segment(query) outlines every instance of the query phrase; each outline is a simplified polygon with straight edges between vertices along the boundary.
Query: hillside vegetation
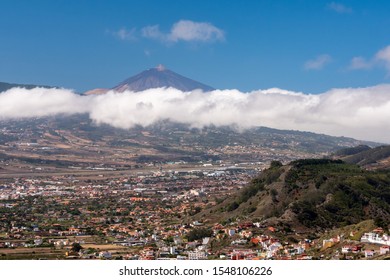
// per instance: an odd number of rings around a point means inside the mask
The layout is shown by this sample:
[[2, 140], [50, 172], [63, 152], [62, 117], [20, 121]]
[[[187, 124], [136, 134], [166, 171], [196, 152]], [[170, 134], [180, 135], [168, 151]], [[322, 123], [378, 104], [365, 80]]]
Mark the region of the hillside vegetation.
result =
[[201, 214], [212, 222], [224, 222], [236, 219], [258, 221], [265, 225], [276, 224], [282, 224], [286, 227], [298, 230], [315, 230], [316, 232], [345, 226], [358, 223], [364, 220], [373, 219], [378, 223], [389, 224], [390, 220], [390, 171], [366, 171], [356, 165], [349, 164], [340, 160], [320, 159], [306, 159], [292, 162], [284, 166], [278, 162], [273, 162], [270, 167], [233, 196], [224, 200]]
[[387, 159], [390, 157], [390, 146], [381, 146], [374, 148], [367, 149], [365, 145], [343, 150], [345, 154], [341, 154], [342, 158], [345, 162], [353, 164], [357, 164], [361, 166], [365, 166], [375, 164]]

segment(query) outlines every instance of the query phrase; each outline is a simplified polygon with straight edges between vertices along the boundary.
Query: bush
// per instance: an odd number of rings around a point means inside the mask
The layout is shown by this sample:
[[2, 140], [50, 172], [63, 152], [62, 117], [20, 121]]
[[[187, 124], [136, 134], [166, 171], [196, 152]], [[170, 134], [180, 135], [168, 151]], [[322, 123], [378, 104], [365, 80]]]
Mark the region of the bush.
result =
[[211, 237], [213, 232], [211, 229], [207, 228], [195, 228], [188, 233], [187, 238], [189, 242], [190, 242], [201, 239], [207, 237]]
[[75, 243], [72, 244], [71, 251], [75, 252], [79, 252], [82, 248], [83, 250], [83, 248], [80, 244], [75, 242]]
[[233, 211], [239, 207], [239, 205], [235, 200], [234, 202], [230, 204], [227, 208], [228, 213], [229, 212]]
[[283, 164], [279, 161], [271, 161], [270, 168], [278, 168], [283, 166]]

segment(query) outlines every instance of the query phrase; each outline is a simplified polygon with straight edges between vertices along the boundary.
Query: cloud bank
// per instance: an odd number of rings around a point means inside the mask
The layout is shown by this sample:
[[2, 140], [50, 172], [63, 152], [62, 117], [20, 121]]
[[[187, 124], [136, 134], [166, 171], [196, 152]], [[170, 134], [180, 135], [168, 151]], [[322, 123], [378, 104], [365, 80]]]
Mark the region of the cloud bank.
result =
[[12, 89], [0, 94], [0, 120], [50, 116], [60, 114], [68, 115], [80, 113], [87, 113], [96, 124], [108, 124], [115, 127], [127, 129], [137, 125], [147, 126], [159, 121], [166, 120], [189, 124], [193, 127], [234, 125], [243, 129], [255, 126], [264, 126], [281, 129], [289, 129], [315, 132], [338, 136], [345, 136], [368, 140], [390, 143], [390, 83], [373, 87], [357, 88], [333, 89], [324, 93], [315, 95], [289, 91], [275, 88], [244, 93], [237, 90], [217, 90], [205, 93], [200, 91], [184, 92], [171, 88], [165, 89], [152, 89], [141, 92], [130, 92], [118, 93], [111, 91], [105, 94], [99, 95], [80, 96], [68, 90], [60, 89], [46, 89], [38, 88], [30, 90], [22, 89]]
[[63, 89], [57, 89], [35, 88], [30, 90], [22, 88], [13, 88], [0, 94], [0, 120], [5, 119], [23, 118], [42, 117], [61, 114], [70, 115], [80, 113], [88, 113], [88, 98], [76, 94], [69, 90]]

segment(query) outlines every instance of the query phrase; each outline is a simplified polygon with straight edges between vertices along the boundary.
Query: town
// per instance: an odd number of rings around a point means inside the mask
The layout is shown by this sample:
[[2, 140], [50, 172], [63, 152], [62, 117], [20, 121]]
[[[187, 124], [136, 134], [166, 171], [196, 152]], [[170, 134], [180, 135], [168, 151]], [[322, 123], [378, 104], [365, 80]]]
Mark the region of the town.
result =
[[[210, 224], [205, 214], [199, 220], [194, 217], [204, 209], [210, 208], [220, 200], [245, 186], [249, 180], [264, 168], [265, 164], [251, 165], [245, 167], [227, 166], [218, 161], [218, 167], [213, 163], [201, 163], [194, 169], [167, 169], [161, 166], [116, 177], [100, 174], [102, 170], [95, 170], [95, 176], [88, 177], [69, 175], [7, 179], [0, 183], [0, 259], [7, 259], [179, 259], [197, 260], [202, 259], [302, 259], [310, 259], [373, 258], [377, 256], [389, 254], [390, 241], [387, 229], [376, 228], [373, 232], [365, 232], [359, 240], [351, 241], [347, 238], [338, 236], [327, 240], [301, 235], [301, 239], [293, 238], [284, 239], [285, 233], [283, 228], [265, 226], [261, 220], [222, 220], [218, 223]], [[327, 249], [338, 248], [331, 254], [326, 254]]]

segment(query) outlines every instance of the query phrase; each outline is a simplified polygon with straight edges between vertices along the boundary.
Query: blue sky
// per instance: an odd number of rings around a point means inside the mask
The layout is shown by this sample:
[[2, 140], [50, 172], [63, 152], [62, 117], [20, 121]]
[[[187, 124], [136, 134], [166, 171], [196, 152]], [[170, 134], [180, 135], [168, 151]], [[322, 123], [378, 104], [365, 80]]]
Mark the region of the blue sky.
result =
[[6, 82], [54, 85], [73, 89], [79, 92], [101, 87], [112, 87], [126, 78], [161, 63], [173, 71], [220, 89], [237, 89], [245, 91], [275, 87], [308, 93], [322, 93], [332, 88], [363, 87], [390, 82], [390, 13], [390, 1], [260, 1], [185, 1], [71, 1], [37, 1], [0, 0], [0, 81]]

